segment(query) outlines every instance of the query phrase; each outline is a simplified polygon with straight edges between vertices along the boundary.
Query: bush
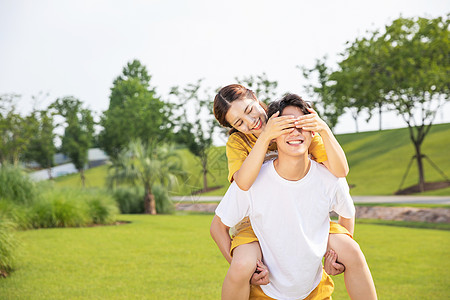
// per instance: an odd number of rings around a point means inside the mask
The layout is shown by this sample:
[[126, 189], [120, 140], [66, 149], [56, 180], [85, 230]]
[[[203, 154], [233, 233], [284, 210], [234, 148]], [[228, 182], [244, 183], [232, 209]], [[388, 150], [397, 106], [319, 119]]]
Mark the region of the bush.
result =
[[[116, 189], [113, 195], [119, 207], [121, 213], [126, 214], [139, 214], [144, 213], [144, 203], [145, 193], [143, 188], [137, 187], [122, 187]], [[157, 213], [162, 214], [169, 214], [174, 212], [174, 206], [169, 196], [168, 192], [163, 186], [155, 185], [152, 191], [154, 195], [156, 204]]]
[[30, 179], [28, 175], [24, 173], [22, 169], [8, 165], [0, 166], [0, 199], [8, 200], [9, 201], [20, 204], [27, 204], [32, 203], [36, 199], [38, 194], [35, 183]]
[[123, 188], [118, 188], [114, 191], [113, 196], [117, 203], [119, 207], [121, 213], [126, 214], [137, 214], [144, 213], [144, 189], [135, 187], [136, 188], [127, 188], [121, 187]]
[[30, 215], [31, 225], [35, 228], [64, 227], [72, 227], [85, 226], [95, 224], [110, 224], [114, 222], [118, 209], [116, 204], [110, 195], [105, 192], [73, 189], [63, 189], [59, 190], [49, 190], [45, 192], [40, 200], [35, 202], [30, 211]]
[[114, 223], [116, 218], [116, 214], [119, 213], [119, 210], [116, 203], [113, 198], [113, 197], [108, 194], [104, 193], [93, 193], [87, 198], [86, 202], [88, 207], [88, 213], [91, 219], [94, 224], [109, 224]]
[[162, 186], [157, 185], [153, 187], [153, 193], [155, 198], [156, 206], [157, 213], [162, 214], [170, 214], [174, 212], [174, 205], [169, 196], [167, 189]]
[[13, 222], [2, 216], [0, 219], [0, 277], [6, 277], [9, 272], [13, 269], [14, 259], [14, 251], [17, 245], [17, 242], [14, 235], [14, 229], [15, 225]]

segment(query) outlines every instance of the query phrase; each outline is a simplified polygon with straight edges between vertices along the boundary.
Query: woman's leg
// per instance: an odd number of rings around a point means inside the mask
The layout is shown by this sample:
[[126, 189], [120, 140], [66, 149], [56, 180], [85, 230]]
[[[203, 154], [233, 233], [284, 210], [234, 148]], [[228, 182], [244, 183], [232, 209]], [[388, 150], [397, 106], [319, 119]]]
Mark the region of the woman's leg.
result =
[[332, 249], [337, 253], [338, 261], [345, 266], [344, 278], [347, 291], [351, 299], [354, 300], [359, 299], [364, 300], [377, 299], [376, 290], [374, 284], [368, 265], [362, 252], [358, 244], [349, 236], [345, 234], [329, 234], [328, 247]]
[[233, 250], [233, 258], [223, 283], [222, 290], [222, 300], [236, 300], [243, 299], [248, 300], [250, 292], [250, 280], [256, 269], [257, 264], [257, 260], [261, 260], [262, 256], [260, 247], [258, 242], [252, 242], [250, 243], [240, 245]]

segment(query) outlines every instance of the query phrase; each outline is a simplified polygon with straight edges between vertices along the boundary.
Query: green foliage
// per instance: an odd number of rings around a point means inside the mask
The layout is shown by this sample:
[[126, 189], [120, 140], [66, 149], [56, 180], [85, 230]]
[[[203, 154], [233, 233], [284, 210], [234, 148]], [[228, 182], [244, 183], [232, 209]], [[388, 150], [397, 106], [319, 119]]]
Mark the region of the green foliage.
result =
[[273, 101], [278, 97], [277, 90], [278, 82], [269, 80], [266, 73], [264, 72], [259, 75], [255, 75], [245, 76], [241, 78], [236, 77], [235, 79], [238, 83], [243, 85], [252, 90], [256, 95], [258, 99], [266, 104], [268, 104]]
[[53, 120], [53, 116], [47, 111], [33, 111], [30, 116], [30, 119], [32, 119], [36, 125], [33, 126], [32, 133], [29, 143], [29, 145], [25, 153], [24, 158], [29, 161], [34, 161], [38, 163], [43, 168], [49, 168], [54, 165], [54, 161], [53, 161], [56, 150], [54, 143], [55, 134], [53, 133], [54, 127]]
[[0, 167], [0, 200], [7, 200], [19, 204], [29, 204], [33, 202], [38, 196], [35, 184], [20, 168], [5, 164]]
[[174, 205], [170, 198], [168, 191], [163, 186], [159, 185], [155, 185], [153, 188], [153, 192], [155, 197], [156, 207], [156, 211], [161, 214], [169, 214], [174, 213], [175, 209]]
[[[42, 230], [19, 232], [18, 237], [25, 245], [20, 260], [16, 261], [17, 271], [8, 280], [0, 280], [0, 289], [4, 299], [61, 299], [219, 299], [222, 282], [229, 266], [210, 236], [208, 230], [213, 215], [163, 215], [150, 217], [143, 215], [122, 215], [121, 219], [133, 222], [126, 225], [85, 228]], [[446, 275], [450, 262], [447, 258], [450, 245], [450, 231], [435, 230], [361, 224], [357, 224], [355, 237], [366, 257], [376, 285], [379, 299], [449, 299], [449, 279]], [[333, 276], [336, 288], [332, 299], [349, 299], [345, 287], [343, 275]]]
[[113, 198], [106, 193], [98, 191], [73, 189], [54, 189], [45, 191], [40, 199], [30, 207], [30, 211], [29, 215], [30, 225], [34, 228], [72, 227], [85, 226], [95, 224], [112, 224], [115, 220], [115, 216], [118, 212], [116, 204]]
[[185, 88], [173, 87], [170, 93], [177, 98], [176, 104], [173, 105], [174, 109], [172, 113], [179, 112], [178, 116], [174, 116], [176, 128], [175, 136], [175, 140], [179, 143], [187, 146], [190, 152], [198, 158], [202, 168], [203, 184], [204, 191], [208, 188], [207, 178], [208, 170], [208, 151], [211, 147], [213, 142], [213, 135], [216, 128], [218, 128], [218, 124], [211, 114], [212, 110], [212, 96], [209, 95], [207, 90], [201, 91], [201, 79], [194, 84], [188, 84]]
[[124, 214], [135, 214], [144, 213], [144, 192], [143, 188], [135, 187], [130, 188], [128, 187], [119, 187], [114, 190], [113, 196], [117, 203], [119, 208], [120, 212]]
[[[144, 189], [141, 187], [121, 187], [114, 190], [113, 195], [119, 207], [121, 213], [126, 214], [140, 214], [145, 212], [144, 207]], [[169, 196], [168, 192], [165, 188], [160, 185], [155, 185], [152, 190], [155, 198], [156, 206], [156, 211], [160, 214], [169, 214], [174, 212], [174, 206]]]
[[13, 269], [16, 258], [15, 251], [17, 247], [17, 240], [14, 233], [15, 225], [13, 222], [2, 216], [0, 210], [0, 277], [5, 276]]
[[111, 89], [110, 104], [108, 110], [104, 112], [100, 122], [104, 129], [99, 135], [99, 143], [104, 151], [112, 158], [117, 158], [120, 152], [123, 148], [127, 147], [130, 141], [138, 138], [145, 142], [151, 139], [158, 140], [166, 140], [170, 139], [170, 130], [169, 108], [156, 95], [154, 89], [150, 87], [150, 81], [151, 77], [148, 73], [145, 66], [141, 64], [137, 59], [124, 66], [122, 74], [115, 79]]
[[113, 159], [107, 181], [110, 188], [114, 187], [121, 184], [130, 184], [136, 186], [142, 186], [144, 189], [145, 209], [145, 213], [157, 214], [156, 205], [153, 188], [157, 185], [161, 185], [170, 190], [178, 181], [177, 176], [182, 176], [181, 162], [173, 147], [166, 144], [159, 145], [153, 141], [149, 141], [146, 145], [139, 140], [130, 142], [129, 147], [120, 153], [117, 159]]
[[18, 95], [11, 94], [11, 95], [6, 94], [4, 95], [0, 95], [0, 163], [12, 163], [10, 164], [18, 165], [20, 159], [27, 147], [32, 136], [33, 130], [36, 124], [32, 117], [23, 117], [17, 112], [15, 107]]
[[93, 140], [94, 126], [93, 118], [90, 110], [82, 107], [82, 102], [73, 97], [65, 97], [56, 100], [50, 107], [55, 109], [65, 120], [64, 134], [61, 147], [62, 151], [69, 157], [79, 172], [84, 187], [84, 168], [88, 162], [88, 150], [91, 146]]
[[448, 75], [450, 70], [450, 49], [449, 30], [450, 20], [449, 15], [433, 19], [419, 18], [399, 18], [386, 27], [384, 33], [377, 31], [373, 32], [369, 38], [361, 38], [352, 43], [345, 51], [346, 58], [339, 64], [341, 69], [333, 74], [336, 83], [336, 87], [346, 99], [359, 99], [370, 112], [374, 107], [378, 107], [379, 111], [385, 106], [396, 111], [403, 119], [408, 126], [410, 138], [415, 147], [416, 159], [419, 171], [419, 185], [422, 191], [424, 183], [423, 156], [421, 148], [423, 142], [431, 127], [437, 113], [444, 103], [449, 101], [450, 87], [450, 80]]
[[309, 95], [315, 99], [314, 104], [314, 108], [317, 109], [318, 113], [321, 117], [328, 125], [332, 130], [336, 125], [339, 118], [344, 112], [345, 108], [349, 106], [342, 97], [337, 97], [336, 92], [333, 88], [330, 82], [331, 70], [326, 65], [326, 56], [321, 60], [316, 60], [315, 66], [313, 68], [309, 69], [303, 66], [298, 66], [302, 71], [304, 77], [311, 80], [316, 74], [318, 85], [310, 84], [305, 86]]

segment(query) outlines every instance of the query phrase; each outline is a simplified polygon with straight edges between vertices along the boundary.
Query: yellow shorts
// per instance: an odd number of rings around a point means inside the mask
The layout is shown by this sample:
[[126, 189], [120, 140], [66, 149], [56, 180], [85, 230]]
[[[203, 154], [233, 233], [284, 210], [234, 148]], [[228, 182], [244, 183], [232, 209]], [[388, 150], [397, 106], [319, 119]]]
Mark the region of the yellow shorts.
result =
[[[250, 222], [248, 217], [246, 217], [233, 228], [235, 232], [232, 237], [231, 247], [230, 250], [230, 254], [232, 255], [234, 249], [240, 245], [247, 244], [252, 242], [259, 241], [255, 234], [253, 230]], [[350, 232], [344, 227], [335, 222], [330, 221], [330, 229], [329, 234], [346, 234], [353, 238]]]
[[[304, 300], [323, 300], [332, 299], [331, 296], [334, 289], [334, 283], [330, 277], [325, 271], [323, 271], [321, 280], [319, 284]], [[251, 285], [250, 295], [249, 300], [253, 300], [274, 299], [264, 294], [260, 286]]]

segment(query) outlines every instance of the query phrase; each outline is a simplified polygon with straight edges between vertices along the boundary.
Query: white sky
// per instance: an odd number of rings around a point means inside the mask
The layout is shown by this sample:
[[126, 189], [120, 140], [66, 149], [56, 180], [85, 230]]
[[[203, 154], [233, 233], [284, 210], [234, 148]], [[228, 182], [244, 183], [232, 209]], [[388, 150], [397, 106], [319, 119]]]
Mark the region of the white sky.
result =
[[[41, 97], [42, 103], [38, 107], [43, 108], [58, 97], [72, 95], [78, 98], [98, 114], [107, 109], [113, 79], [120, 74], [124, 65], [135, 57], [146, 65], [152, 77], [151, 84], [156, 87], [159, 95], [166, 96], [171, 86], [182, 85], [204, 78], [205, 85], [214, 89], [234, 82], [234, 78], [266, 72], [270, 80], [278, 80], [280, 95], [288, 91], [304, 95], [303, 87], [306, 83], [296, 65], [311, 67], [316, 59], [328, 54], [330, 66], [337, 61], [339, 53], [344, 50], [346, 41], [352, 41], [369, 30], [380, 29], [400, 16], [407, 17], [417, 16], [430, 17], [445, 16], [450, 10], [450, 2], [434, 0], [418, 1], [411, 0], [345, 1], [284, 1], [244, 0], [214, 1], [134, 0], [130, 1], [60, 0], [52, 1], [28, 0], [0, 0], [0, 94], [15, 93], [23, 95], [19, 109], [25, 113], [34, 104], [30, 97], [41, 92], [51, 94], [48, 98]], [[336, 133], [353, 132], [355, 127], [350, 115], [342, 117], [336, 129]], [[405, 127], [401, 119], [392, 114], [384, 117], [383, 128]], [[450, 122], [450, 105], [446, 105], [444, 110], [438, 115], [437, 122]], [[361, 118], [360, 130], [376, 130], [378, 122], [376, 117], [367, 125]]]

